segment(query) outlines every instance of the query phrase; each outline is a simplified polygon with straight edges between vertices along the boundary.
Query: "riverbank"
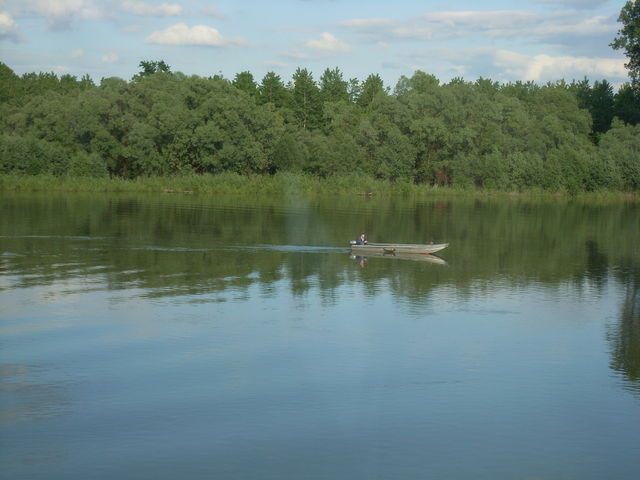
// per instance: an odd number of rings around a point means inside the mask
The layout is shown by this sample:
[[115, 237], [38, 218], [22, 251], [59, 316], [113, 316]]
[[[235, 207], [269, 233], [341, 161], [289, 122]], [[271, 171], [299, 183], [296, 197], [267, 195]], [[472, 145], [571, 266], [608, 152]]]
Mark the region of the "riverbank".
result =
[[0, 192], [59, 192], [134, 193], [162, 193], [170, 195], [190, 195], [194, 194], [217, 195], [329, 195], [352, 196], [454, 196], [484, 197], [489, 196], [507, 196], [582, 197], [639, 200], [639, 193], [601, 191], [597, 192], [584, 192], [573, 196], [567, 192], [546, 192], [541, 190], [513, 191], [482, 190], [419, 185], [406, 181], [379, 180], [363, 174], [355, 174], [325, 178], [293, 173], [281, 173], [274, 175], [260, 175], [244, 176], [233, 173], [225, 173], [216, 175], [151, 176], [133, 179], [113, 178], [99, 178], [41, 175], [32, 176], [9, 174], [0, 175]]

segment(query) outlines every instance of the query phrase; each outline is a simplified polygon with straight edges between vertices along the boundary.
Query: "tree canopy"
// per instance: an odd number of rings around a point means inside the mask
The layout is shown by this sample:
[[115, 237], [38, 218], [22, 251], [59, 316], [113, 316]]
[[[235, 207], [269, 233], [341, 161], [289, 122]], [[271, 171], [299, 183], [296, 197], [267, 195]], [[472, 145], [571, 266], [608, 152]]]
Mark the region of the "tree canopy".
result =
[[629, 71], [630, 78], [632, 79], [632, 83], [635, 87], [640, 88], [640, 0], [628, 0], [623, 7], [617, 20], [623, 25], [618, 32], [618, 35], [610, 45], [615, 49], [622, 49], [629, 60], [625, 66]]
[[606, 80], [550, 83], [545, 85], [519, 82], [502, 84], [483, 78], [470, 82], [457, 78], [445, 83], [424, 71], [401, 77], [393, 89], [385, 85], [380, 76], [372, 73], [365, 80], [345, 79], [338, 68], [326, 69], [317, 80], [308, 69], [298, 68], [288, 83], [271, 71], [258, 83], [249, 71], [239, 72], [232, 81], [215, 74], [211, 77], [189, 76], [172, 70], [163, 61], [139, 63], [143, 70], [129, 81], [104, 77], [97, 86], [90, 79], [47, 73], [17, 75], [7, 66], [0, 63], [0, 173], [135, 177], [151, 175], [235, 172], [242, 175], [271, 174], [280, 171], [295, 171], [325, 177], [357, 172], [381, 179], [409, 181], [429, 185], [512, 190], [535, 189], [572, 192], [603, 189], [636, 190], [640, 187], [640, 94], [628, 84], [615, 91]]

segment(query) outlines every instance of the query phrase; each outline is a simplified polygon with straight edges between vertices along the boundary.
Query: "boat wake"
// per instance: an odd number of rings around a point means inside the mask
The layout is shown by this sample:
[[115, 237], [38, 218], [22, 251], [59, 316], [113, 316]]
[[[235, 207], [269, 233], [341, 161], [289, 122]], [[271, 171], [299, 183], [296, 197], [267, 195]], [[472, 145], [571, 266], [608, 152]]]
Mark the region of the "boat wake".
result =
[[315, 246], [295, 245], [253, 245], [251, 246], [239, 246], [235, 248], [247, 250], [262, 250], [275, 251], [289, 253], [342, 253], [349, 249], [342, 247]]

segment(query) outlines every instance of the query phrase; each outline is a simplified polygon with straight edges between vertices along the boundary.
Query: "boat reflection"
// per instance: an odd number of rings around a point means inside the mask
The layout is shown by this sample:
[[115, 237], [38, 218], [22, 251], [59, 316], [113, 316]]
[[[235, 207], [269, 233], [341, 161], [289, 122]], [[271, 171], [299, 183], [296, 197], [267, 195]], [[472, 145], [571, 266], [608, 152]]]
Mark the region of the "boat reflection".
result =
[[446, 266], [448, 263], [442, 258], [434, 254], [423, 254], [401, 253], [372, 253], [365, 256], [355, 255], [351, 255], [352, 259], [359, 263], [359, 264], [363, 269], [366, 265], [370, 258], [383, 258], [401, 260], [409, 260]]

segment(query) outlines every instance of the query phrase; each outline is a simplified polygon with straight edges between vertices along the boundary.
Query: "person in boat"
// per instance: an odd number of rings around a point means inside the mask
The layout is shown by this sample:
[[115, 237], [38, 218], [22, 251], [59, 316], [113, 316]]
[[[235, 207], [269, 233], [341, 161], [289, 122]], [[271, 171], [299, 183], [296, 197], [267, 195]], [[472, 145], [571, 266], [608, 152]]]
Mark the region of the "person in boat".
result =
[[368, 244], [368, 240], [366, 235], [364, 234], [366, 233], [361, 233], [356, 242], [357, 245], [364, 245]]

